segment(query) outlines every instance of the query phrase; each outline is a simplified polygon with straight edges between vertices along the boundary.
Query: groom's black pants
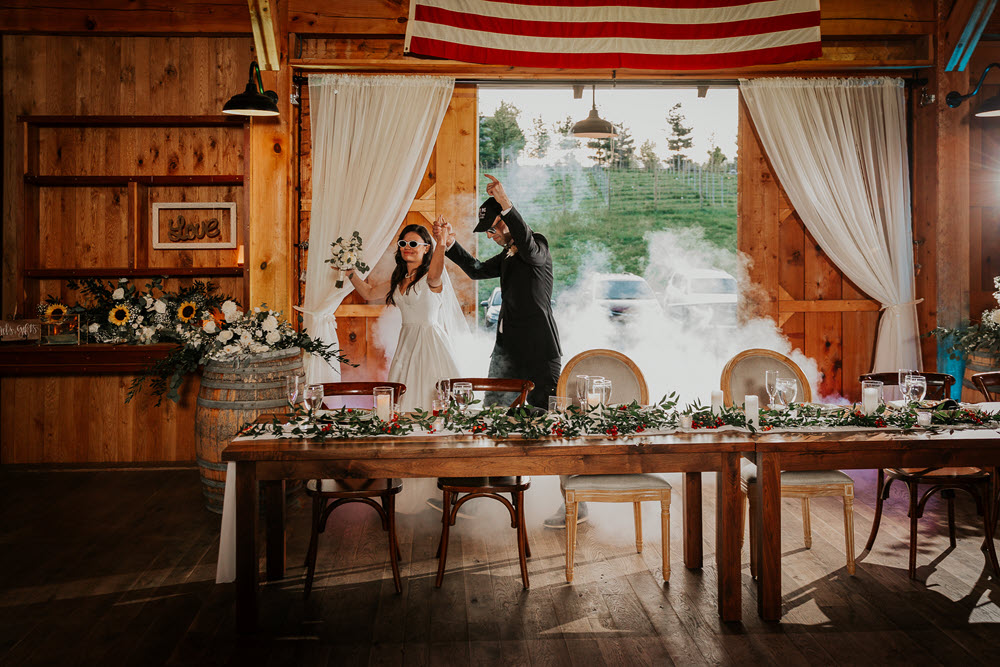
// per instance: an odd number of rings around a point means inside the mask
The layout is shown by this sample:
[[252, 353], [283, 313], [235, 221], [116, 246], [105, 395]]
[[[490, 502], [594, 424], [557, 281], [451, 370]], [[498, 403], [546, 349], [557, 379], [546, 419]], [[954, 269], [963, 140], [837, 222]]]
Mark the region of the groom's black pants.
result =
[[[561, 369], [561, 357], [550, 359], [524, 359], [512, 354], [497, 343], [492, 353], [488, 376], [492, 378], [511, 378], [526, 379], [534, 382], [534, 389], [528, 394], [527, 403], [542, 409], [548, 409], [548, 398], [555, 394]], [[486, 392], [484, 405], [510, 405], [516, 397], [516, 393]]]

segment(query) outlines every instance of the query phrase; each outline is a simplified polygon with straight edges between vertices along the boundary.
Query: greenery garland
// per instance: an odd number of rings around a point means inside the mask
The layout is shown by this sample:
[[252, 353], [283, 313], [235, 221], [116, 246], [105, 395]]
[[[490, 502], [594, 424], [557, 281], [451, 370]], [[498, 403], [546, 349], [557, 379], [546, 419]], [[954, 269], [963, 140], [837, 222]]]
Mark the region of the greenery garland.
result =
[[[647, 431], [677, 429], [682, 415], [692, 416], [692, 430], [711, 429], [730, 426], [756, 433], [758, 429], [748, 422], [744, 410], [739, 407], [723, 408], [717, 415], [697, 402], [678, 411], [675, 393], [650, 406], [640, 406], [636, 402], [606, 408], [582, 409], [573, 405], [563, 412], [541, 412], [535, 409], [488, 407], [478, 411], [464, 410], [454, 403], [440, 413], [429, 413], [423, 410], [397, 416], [388, 421], [381, 420], [370, 410], [347, 408], [313, 413], [297, 405], [286, 417], [277, 415], [268, 423], [246, 423], [240, 430], [240, 436], [291, 436], [316, 440], [333, 439], [350, 439], [383, 435], [406, 435], [419, 429], [431, 433], [444, 431], [502, 439], [518, 436], [527, 440], [554, 437], [568, 439], [590, 435], [615, 438], [641, 434]], [[845, 427], [910, 430], [916, 427], [918, 412], [923, 411], [916, 403], [896, 409], [882, 404], [872, 415], [864, 415], [857, 404], [849, 406], [820, 406], [808, 404], [792, 404], [787, 410], [760, 410], [760, 430]], [[1000, 413], [960, 409], [930, 409], [932, 426], [923, 429], [934, 433], [943, 426], [1000, 427]]]

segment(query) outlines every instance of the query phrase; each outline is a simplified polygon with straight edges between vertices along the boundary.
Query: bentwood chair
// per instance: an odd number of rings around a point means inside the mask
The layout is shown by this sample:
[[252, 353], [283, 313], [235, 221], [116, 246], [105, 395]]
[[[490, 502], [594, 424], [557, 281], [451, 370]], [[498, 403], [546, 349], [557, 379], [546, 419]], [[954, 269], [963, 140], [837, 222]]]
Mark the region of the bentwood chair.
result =
[[[310, 594], [314, 577], [318, 546], [318, 535], [322, 533], [331, 514], [336, 508], [348, 503], [364, 503], [375, 509], [381, 519], [382, 527], [388, 534], [390, 559], [396, 593], [401, 593], [399, 566], [400, 555], [395, 522], [395, 497], [402, 489], [401, 479], [360, 479], [356, 480], [312, 479], [306, 483], [306, 492], [312, 499], [312, 521], [310, 541], [306, 560], [307, 572], [304, 593], [307, 598]], [[382, 382], [341, 382], [323, 384], [325, 398], [333, 396], [372, 396], [374, 387], [393, 387], [395, 401], [406, 392], [406, 386], [400, 383]]]
[[[475, 498], [492, 498], [505, 506], [511, 517], [511, 527], [517, 531], [518, 554], [523, 587], [529, 589], [529, 581], [526, 559], [531, 556], [524, 516], [524, 493], [530, 486], [530, 476], [502, 476], [498, 477], [467, 477], [438, 479], [437, 486], [443, 493], [442, 531], [437, 554], [439, 561], [435, 586], [441, 588], [443, 581], [447, 556], [450, 527], [455, 525], [460, 509], [466, 502]], [[524, 406], [528, 393], [535, 387], [533, 382], [521, 379], [491, 378], [453, 378], [449, 380], [453, 388], [456, 382], [467, 382], [471, 384], [473, 391], [512, 392], [518, 394], [510, 406], [514, 408]], [[510, 494], [511, 501], [500, 494]]]
[[[634, 474], [586, 475], [561, 475], [561, 488], [565, 497], [566, 515], [566, 581], [572, 583], [574, 571], [578, 502], [629, 502], [633, 505], [636, 551], [641, 554], [643, 545], [641, 513], [641, 502], [646, 501], [659, 501], [661, 508], [661, 541], [663, 581], [670, 581], [670, 506], [672, 487], [666, 480], [655, 474], [638, 473]], [[635, 401], [642, 405], [649, 403], [648, 388], [642, 372], [630, 358], [619, 352], [607, 349], [595, 349], [582, 352], [568, 361], [561, 374], [557, 386], [557, 394], [564, 397], [577, 375], [599, 375], [612, 380], [612, 400], [617, 403], [630, 403]]]
[[[854, 498], [854, 483], [851, 477], [839, 470], [817, 470], [813, 471], [781, 471], [781, 498], [801, 498], [804, 546], [808, 549], [812, 547], [810, 499], [816, 497], [839, 497], [843, 499], [846, 562], [848, 575], [855, 575], [853, 502]], [[766, 404], [769, 399], [765, 386], [765, 370], [778, 370], [783, 376], [796, 378], [798, 386], [798, 399], [807, 403], [812, 400], [811, 388], [805, 375], [795, 362], [780, 353], [764, 349], [749, 349], [735, 355], [724, 367], [721, 380], [724, 402], [729, 405], [747, 395], [761, 396], [761, 404]], [[755, 545], [759, 528], [756, 524], [756, 494], [751, 491], [757, 482], [757, 470], [753, 463], [744, 460], [741, 471], [741, 489], [747, 501], [741, 507], [749, 507], [750, 527], [750, 574], [755, 577], [757, 570]], [[743, 523], [741, 517], [741, 537]]]
[[1000, 372], [996, 371], [977, 373], [972, 376], [972, 380], [976, 387], [983, 395], [984, 401], [989, 402], [994, 402], [1000, 400]]
[[[995, 503], [989, 500], [990, 474], [977, 467], [944, 467], [940, 468], [900, 468], [878, 469], [875, 515], [865, 551], [870, 551], [874, 544], [880, 524], [884, 501], [888, 499], [891, 484], [898, 480], [907, 485], [909, 498], [910, 538], [908, 572], [911, 579], [916, 579], [917, 532], [918, 522], [930, 497], [939, 492], [947, 502], [947, 511], [950, 546], [956, 547], [955, 507], [955, 490], [962, 490], [971, 495], [975, 502], [978, 514], [984, 518], [984, 528], [987, 538], [984, 544], [988, 559], [996, 574], [1000, 575], [1000, 569], [991, 536], [992, 518], [995, 512]], [[946, 399], [955, 381], [954, 376], [942, 373], [922, 372], [927, 381], [927, 397], [934, 399]], [[898, 386], [898, 373], [873, 373], [860, 376], [859, 380], [880, 380], [887, 386]], [[919, 485], [930, 485], [923, 495], [919, 495]], [[988, 389], [983, 395], [989, 396]]]

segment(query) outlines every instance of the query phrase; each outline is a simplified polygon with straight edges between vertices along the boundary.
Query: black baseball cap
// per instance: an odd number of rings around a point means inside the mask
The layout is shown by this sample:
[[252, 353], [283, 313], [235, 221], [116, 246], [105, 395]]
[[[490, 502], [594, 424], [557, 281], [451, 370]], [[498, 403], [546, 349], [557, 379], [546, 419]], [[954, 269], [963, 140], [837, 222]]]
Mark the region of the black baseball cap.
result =
[[501, 215], [503, 209], [499, 203], [492, 196], [483, 202], [479, 209], [479, 214], [478, 223], [473, 232], [483, 232], [492, 227], [497, 216]]

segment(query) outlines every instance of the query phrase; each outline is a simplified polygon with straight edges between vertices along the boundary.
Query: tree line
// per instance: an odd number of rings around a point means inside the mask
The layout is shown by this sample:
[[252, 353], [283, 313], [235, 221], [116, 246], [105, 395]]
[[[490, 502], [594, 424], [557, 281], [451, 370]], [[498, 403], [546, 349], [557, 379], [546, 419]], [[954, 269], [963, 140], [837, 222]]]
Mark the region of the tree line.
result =
[[[532, 120], [527, 136], [519, 123], [520, 109], [507, 101], [503, 101], [492, 116], [479, 115], [479, 159], [483, 168], [506, 167], [513, 163], [522, 152], [533, 158], [545, 158], [554, 146], [563, 149], [579, 148], [582, 141], [570, 134], [575, 121], [569, 116], [548, 126], [540, 115]], [[628, 125], [616, 124], [617, 138], [589, 139], [585, 146], [592, 151], [588, 156], [597, 166], [619, 169], [643, 168], [649, 170], [665, 168], [680, 169], [694, 160], [687, 154], [693, 146], [692, 127], [686, 125], [686, 118], [682, 111], [682, 105], [678, 102], [667, 111], [666, 119], [669, 129], [665, 142], [670, 155], [665, 165], [656, 153], [656, 143], [647, 139], [637, 149]], [[702, 166], [710, 171], [721, 172], [727, 168], [727, 157], [711, 136], [709, 153]]]

